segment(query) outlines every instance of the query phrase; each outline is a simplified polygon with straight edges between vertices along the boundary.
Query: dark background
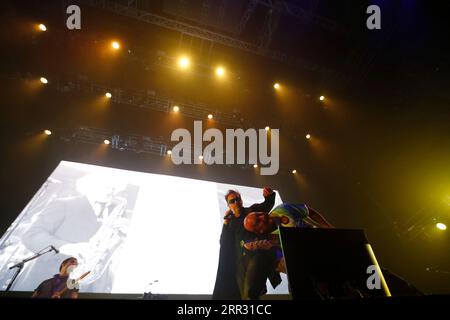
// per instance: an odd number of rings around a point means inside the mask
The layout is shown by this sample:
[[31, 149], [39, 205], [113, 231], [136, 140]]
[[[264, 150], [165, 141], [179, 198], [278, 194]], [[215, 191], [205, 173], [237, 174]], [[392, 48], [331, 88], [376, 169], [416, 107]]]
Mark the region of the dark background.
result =
[[[269, 185], [279, 190], [285, 201], [306, 203], [320, 211], [338, 228], [364, 228], [380, 263], [427, 293], [450, 293], [449, 236], [434, 227], [437, 220], [450, 225], [450, 133], [449, 56], [446, 47], [449, 38], [448, 3], [426, 1], [271, 1], [256, 1], [142, 1], [129, 1], [130, 7], [254, 44], [258, 49], [250, 52], [135, 19], [79, 1], [1, 1], [1, 20], [0, 110], [1, 132], [1, 174], [2, 208], [0, 216], [0, 233], [4, 232], [61, 160], [76, 161], [133, 170], [259, 187]], [[242, 128], [280, 128], [280, 172], [275, 176], [261, 176], [252, 167], [228, 166], [174, 166], [167, 158], [128, 151], [113, 150], [101, 144], [86, 144], [64, 138], [81, 126], [100, 128], [116, 133], [158, 137], [170, 145], [170, 133], [177, 128], [192, 128], [194, 118], [141, 108], [106, 100], [99, 92], [73, 89], [64, 91], [57, 84], [74, 79], [99, 83], [116, 90], [145, 90], [174, 100], [209, 105], [212, 111], [233, 113], [241, 120]], [[70, 4], [79, 4], [81, 8], [81, 30], [69, 31], [65, 26], [67, 15], [64, 9]], [[383, 29], [370, 31], [366, 27], [366, 7], [371, 4], [380, 5]], [[191, 56], [193, 66], [189, 72], [181, 72], [160, 59], [164, 57], [176, 57], [182, 52]], [[216, 64], [225, 64], [228, 73], [226, 81], [217, 81], [212, 75]], [[284, 53], [286, 59], [272, 59], [263, 54], [264, 49]], [[263, 32], [269, 16], [274, 22], [271, 37]], [[113, 38], [121, 42], [121, 49], [114, 53], [108, 46]], [[47, 32], [38, 32], [33, 28], [35, 23], [46, 23]], [[225, 126], [204, 120], [204, 127], [215, 126], [223, 130]], [[50, 82], [44, 86], [37, 82], [43, 74]], [[282, 91], [275, 91], [272, 86], [275, 81], [281, 82]], [[48, 128], [54, 133], [44, 138], [42, 131]], [[317, 100], [320, 95], [326, 96], [324, 103]], [[114, 1], [126, 7], [128, 1]], [[304, 139], [307, 132], [313, 136], [311, 140]], [[247, 11], [249, 20], [243, 18]]]

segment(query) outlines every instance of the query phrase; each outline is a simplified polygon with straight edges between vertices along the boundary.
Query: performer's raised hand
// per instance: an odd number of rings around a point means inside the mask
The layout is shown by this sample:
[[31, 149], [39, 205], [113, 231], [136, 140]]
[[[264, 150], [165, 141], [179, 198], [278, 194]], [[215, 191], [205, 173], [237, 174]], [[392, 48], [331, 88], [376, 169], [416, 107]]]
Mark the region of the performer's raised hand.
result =
[[274, 192], [270, 187], [266, 186], [265, 186], [263, 190], [263, 196], [266, 197], [270, 195]]

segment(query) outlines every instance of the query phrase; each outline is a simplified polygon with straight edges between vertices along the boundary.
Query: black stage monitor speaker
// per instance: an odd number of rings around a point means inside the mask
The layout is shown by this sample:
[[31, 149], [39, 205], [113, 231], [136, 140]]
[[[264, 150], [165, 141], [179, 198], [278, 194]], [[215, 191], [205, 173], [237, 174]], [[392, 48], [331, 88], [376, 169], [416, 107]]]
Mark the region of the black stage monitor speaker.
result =
[[363, 230], [327, 229], [320, 229], [280, 228], [281, 243], [285, 259], [290, 292], [293, 299], [322, 299], [390, 296], [390, 292], [374, 254]]

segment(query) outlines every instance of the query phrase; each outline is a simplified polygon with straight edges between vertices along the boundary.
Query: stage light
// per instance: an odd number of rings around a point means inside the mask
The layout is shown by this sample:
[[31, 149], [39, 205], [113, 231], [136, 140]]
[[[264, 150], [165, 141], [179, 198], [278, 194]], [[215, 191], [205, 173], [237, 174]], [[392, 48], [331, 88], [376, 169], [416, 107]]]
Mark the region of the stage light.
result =
[[112, 98], [112, 94], [110, 92], [106, 92], [108, 93], [105, 93], [105, 97], [109, 99]]
[[47, 31], [47, 27], [43, 24], [39, 24], [38, 28], [39, 28], [40, 31], [45, 31], [43, 32]]
[[111, 45], [114, 50], [118, 50], [120, 48], [120, 44], [116, 41], [113, 41]]
[[208, 117], [208, 119], [211, 119], [209, 120], [213, 119], [213, 115], [211, 114], [209, 114]]
[[173, 108], [174, 113], [175, 112], [179, 112], [180, 108], [179, 107], [175, 105]]
[[447, 226], [443, 223], [437, 223], [436, 226], [438, 229], [443, 231], [447, 229]]
[[254, 164], [253, 167], [256, 168], [259, 166], [256, 164]]
[[308, 133], [306, 136], [306, 139], [310, 139], [311, 137], [310, 133], [309, 135]]
[[168, 155], [171, 155], [172, 153], [171, 149], [170, 151], [169, 149], [167, 152]]
[[265, 131], [269, 131], [270, 129], [269, 125], [268, 127], [267, 125], [265, 128]]
[[325, 97], [324, 96], [320, 96], [319, 100], [322, 101], [326, 100], [325, 99]]
[[105, 139], [104, 142], [105, 145], [109, 145], [110, 143], [111, 142], [107, 139]]
[[46, 84], [48, 83], [48, 81], [45, 77], [41, 77], [40, 80], [41, 83]]
[[279, 83], [275, 83], [273, 87], [277, 90], [280, 88], [280, 84]]
[[49, 130], [47, 129], [43, 131], [45, 132], [44, 133], [47, 135], [51, 135], [53, 133]]
[[188, 58], [185, 56], [183, 56], [179, 58], [178, 63], [179, 67], [182, 69], [186, 69], [190, 66], [190, 62]]
[[216, 70], [216, 74], [218, 77], [222, 77], [225, 73], [225, 71], [223, 67], [217, 67]]
[[297, 170], [295, 169], [291, 171], [293, 172], [291, 173], [296, 174], [297, 172]]
[[203, 156], [201, 155], [197, 158], [199, 158], [199, 160], [203, 160]]

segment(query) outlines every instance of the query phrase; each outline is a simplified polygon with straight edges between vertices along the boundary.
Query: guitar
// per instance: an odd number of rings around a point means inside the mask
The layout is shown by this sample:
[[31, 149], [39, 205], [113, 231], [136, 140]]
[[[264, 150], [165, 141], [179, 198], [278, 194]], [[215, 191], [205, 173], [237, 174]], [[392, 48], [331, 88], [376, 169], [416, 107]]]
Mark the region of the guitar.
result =
[[68, 279], [66, 285], [62, 290], [55, 292], [52, 296], [52, 298], [56, 298], [59, 299], [67, 290], [71, 290], [77, 287], [78, 283], [88, 275], [92, 272], [90, 270], [82, 275], [77, 279]]
[[246, 249], [250, 251], [258, 250], [260, 249], [264, 250], [268, 250], [272, 248], [273, 247], [278, 247], [280, 246], [279, 235], [269, 234], [267, 239], [262, 239], [258, 240], [256, 239], [253, 241], [248, 241], [246, 242], [242, 241], [241, 245]]

